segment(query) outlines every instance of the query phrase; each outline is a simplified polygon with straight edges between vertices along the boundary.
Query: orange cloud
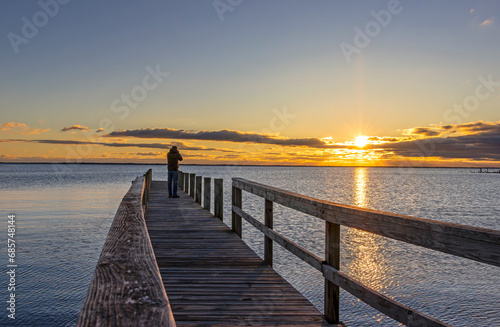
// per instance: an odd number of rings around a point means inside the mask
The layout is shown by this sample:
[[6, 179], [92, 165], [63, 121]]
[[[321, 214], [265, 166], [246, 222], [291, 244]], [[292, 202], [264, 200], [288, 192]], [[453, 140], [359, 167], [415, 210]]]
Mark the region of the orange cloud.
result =
[[483, 21], [480, 25], [481, 26], [488, 26], [493, 24], [494, 22], [494, 17], [490, 17], [492, 18], [489, 18]]
[[10, 133], [15, 134], [30, 135], [34, 135], [49, 131], [51, 130], [49, 129], [36, 129], [30, 128], [25, 124], [23, 123], [9, 122], [8, 123], [4, 123], [0, 128], [0, 132], [8, 131]]

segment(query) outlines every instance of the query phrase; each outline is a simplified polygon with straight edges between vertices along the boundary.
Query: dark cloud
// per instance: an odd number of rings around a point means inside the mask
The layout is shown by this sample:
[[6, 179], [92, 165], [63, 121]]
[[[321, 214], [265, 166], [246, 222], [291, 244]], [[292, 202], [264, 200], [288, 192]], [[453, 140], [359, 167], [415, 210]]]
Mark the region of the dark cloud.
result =
[[433, 136], [437, 136], [441, 134], [441, 132], [436, 131], [431, 128], [425, 127], [418, 127], [410, 130], [410, 134], [416, 135], [420, 135], [432, 137]]
[[492, 161], [496, 161], [500, 160], [500, 123], [483, 125], [479, 124], [463, 124], [460, 128], [469, 130], [479, 128], [480, 132], [476, 132], [468, 134], [446, 137], [437, 137], [403, 142], [385, 143], [377, 145], [371, 145], [368, 147], [383, 153], [391, 152], [397, 155], [407, 157], [437, 157], [443, 159], [463, 159], [483, 161], [485, 160]]
[[105, 136], [108, 137], [127, 137], [144, 138], [167, 139], [182, 139], [208, 141], [220, 141], [242, 143], [249, 143], [266, 144], [286, 146], [302, 146], [316, 148], [342, 148], [347, 147], [342, 145], [331, 145], [318, 138], [312, 138], [292, 139], [272, 136], [267, 134], [242, 132], [233, 130], [205, 131], [200, 131], [196, 132], [166, 128], [158, 128], [156, 129], [145, 129], [133, 130], [115, 131]]
[[80, 125], [71, 125], [73, 126], [63, 127], [65, 128], [61, 129], [61, 132], [65, 132], [75, 130], [88, 131], [89, 129], [88, 127]]
[[4, 139], [0, 141], [1, 142], [25, 142], [45, 144], [73, 145], [95, 145], [111, 147], [134, 147], [156, 149], [160, 149], [169, 150], [174, 144], [182, 150], [205, 151], [233, 152], [237, 152], [232, 150], [193, 146], [187, 146], [182, 143], [178, 142], [168, 144], [160, 143], [114, 143], [96, 142], [86, 141], [64, 140], [41, 140], [19, 139]]

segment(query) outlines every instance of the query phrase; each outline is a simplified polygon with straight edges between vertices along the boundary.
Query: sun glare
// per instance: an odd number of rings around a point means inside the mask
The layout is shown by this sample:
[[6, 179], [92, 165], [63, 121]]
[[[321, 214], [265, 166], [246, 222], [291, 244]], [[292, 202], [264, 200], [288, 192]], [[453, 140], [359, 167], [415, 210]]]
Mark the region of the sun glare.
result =
[[368, 136], [361, 135], [363, 136], [357, 136], [354, 142], [357, 147], [363, 147], [367, 145], [368, 143]]

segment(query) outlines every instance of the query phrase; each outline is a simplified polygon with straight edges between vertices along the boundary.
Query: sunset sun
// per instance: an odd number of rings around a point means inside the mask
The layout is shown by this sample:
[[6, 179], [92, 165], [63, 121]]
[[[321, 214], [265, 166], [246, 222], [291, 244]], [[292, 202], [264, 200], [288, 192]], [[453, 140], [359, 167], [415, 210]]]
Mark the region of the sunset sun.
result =
[[357, 147], [363, 147], [367, 145], [368, 143], [368, 136], [361, 135], [363, 136], [357, 136], [354, 142]]

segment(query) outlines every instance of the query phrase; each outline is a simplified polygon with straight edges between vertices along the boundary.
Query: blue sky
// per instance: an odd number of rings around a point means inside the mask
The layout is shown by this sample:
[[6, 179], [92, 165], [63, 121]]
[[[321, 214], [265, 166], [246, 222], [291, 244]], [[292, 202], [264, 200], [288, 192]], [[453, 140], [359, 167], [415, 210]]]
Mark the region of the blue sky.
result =
[[[2, 78], [0, 82], [2, 120], [0, 124], [13, 123], [26, 125], [24, 131], [51, 129], [43, 134], [30, 134], [29, 139], [85, 139], [80, 135], [60, 134], [64, 127], [79, 125], [96, 132], [104, 118], [110, 120], [116, 130], [165, 128], [198, 131], [234, 130], [247, 133], [268, 130], [276, 108], [284, 108], [298, 117], [279, 130], [271, 130], [279, 138], [331, 138], [336, 142], [347, 142], [359, 135], [400, 137], [403, 130], [424, 126], [499, 121], [499, 90], [495, 91], [473, 111], [450, 119], [445, 113], [474, 93], [480, 76], [500, 82], [500, 68], [497, 57], [500, 52], [500, 2], [493, 1], [277, 1], [112, 1], [42, 0], [38, 1], [10, 1], [3, 5], [0, 22], [2, 49], [0, 56]], [[148, 67], [169, 74], [122, 118], [111, 109], [113, 101], [131, 93], [149, 72]], [[368, 45], [346, 60], [341, 44], [354, 45], [357, 28], [365, 32], [368, 25], [377, 24], [374, 14], [387, 13], [391, 6], [397, 9], [385, 26], [380, 25]], [[26, 20], [33, 23], [36, 17], [42, 20], [35, 36], [24, 37], [23, 30]], [[23, 158], [42, 156], [31, 145], [17, 142], [16, 148], [24, 144]], [[3, 139], [14, 139], [24, 132], [4, 127]], [[42, 3], [52, 10], [58, 5], [57, 12], [45, 22]], [[13, 158], [22, 158], [5, 143], [0, 146]], [[12, 44], [12, 33], [24, 38], [26, 43]], [[116, 158], [131, 157], [117, 153]]]

